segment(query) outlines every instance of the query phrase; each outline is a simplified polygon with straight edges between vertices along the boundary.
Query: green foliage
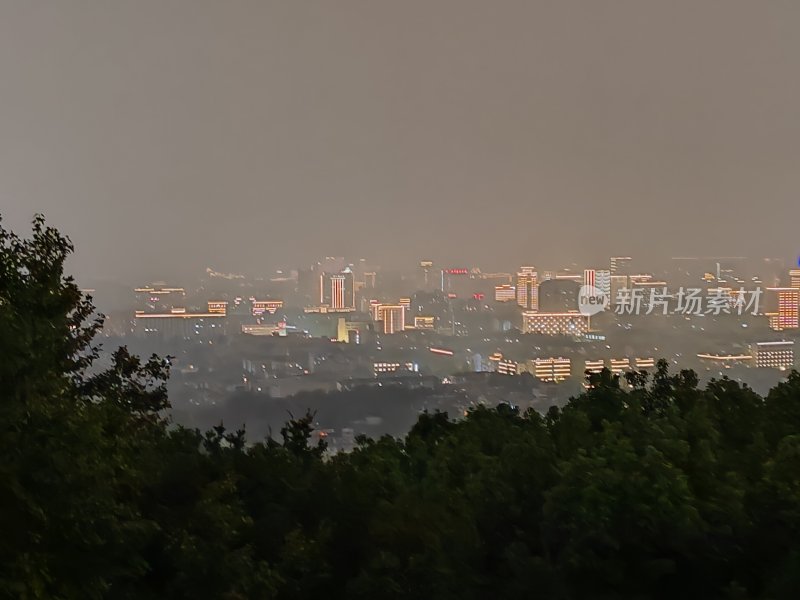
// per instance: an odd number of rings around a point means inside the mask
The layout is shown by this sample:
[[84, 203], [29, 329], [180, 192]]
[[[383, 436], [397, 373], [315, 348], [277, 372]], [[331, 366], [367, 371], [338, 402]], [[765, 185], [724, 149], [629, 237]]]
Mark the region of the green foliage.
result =
[[589, 389], [561, 410], [521, 414], [508, 404], [476, 409], [456, 422], [443, 413], [423, 414], [404, 439], [360, 437], [353, 453], [328, 456], [324, 444], [311, 445], [314, 415], [291, 416], [278, 438], [248, 445], [243, 431], [230, 432], [221, 425], [205, 433], [173, 426], [166, 417], [168, 362], [155, 356], [143, 361], [122, 348], [110, 353], [105, 369], [98, 365], [101, 352], [91, 343], [102, 321], [62, 269], [72, 245], [37, 217], [30, 240], [0, 231], [0, 598], [360, 598], [759, 599], [800, 598], [800, 374], [794, 372], [765, 398], [726, 378], [701, 388], [691, 370], [671, 375], [663, 361], [652, 375], [634, 373], [621, 380], [606, 371], [589, 377]]

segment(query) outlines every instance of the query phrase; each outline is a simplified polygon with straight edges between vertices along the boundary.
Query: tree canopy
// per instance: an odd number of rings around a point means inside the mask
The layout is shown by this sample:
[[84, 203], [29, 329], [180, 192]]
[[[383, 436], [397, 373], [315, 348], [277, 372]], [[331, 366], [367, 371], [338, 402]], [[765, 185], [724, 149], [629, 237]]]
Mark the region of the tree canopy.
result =
[[168, 420], [166, 386], [170, 361], [155, 356], [142, 360], [121, 347], [110, 355], [108, 368], [96, 368], [102, 350], [92, 342], [103, 321], [62, 268], [73, 246], [37, 216], [31, 236], [23, 239], [0, 227], [0, 595], [11, 598], [273, 598], [492, 599], [533, 598], [578, 599], [779, 599], [800, 597], [800, 374], [794, 372], [764, 398], [727, 378], [700, 387], [693, 371], [671, 374], [662, 360], [653, 374], [635, 373], [622, 380], [606, 372], [591, 376], [588, 389], [562, 409], [521, 414], [498, 398], [496, 408], [477, 408], [458, 421], [442, 413], [424, 413], [404, 438], [359, 439], [354, 452], [329, 456], [322, 445], [310, 445], [314, 418], [308, 414], [289, 421], [278, 438], [247, 444], [243, 432], [217, 427], [205, 433], [176, 426]]

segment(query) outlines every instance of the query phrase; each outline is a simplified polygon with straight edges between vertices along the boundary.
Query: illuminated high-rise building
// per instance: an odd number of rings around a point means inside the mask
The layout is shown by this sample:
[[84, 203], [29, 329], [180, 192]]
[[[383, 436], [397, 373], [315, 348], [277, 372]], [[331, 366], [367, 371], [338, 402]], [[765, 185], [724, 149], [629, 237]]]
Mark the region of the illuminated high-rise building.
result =
[[588, 286], [595, 287], [596, 269], [585, 269], [583, 279], [583, 285]]
[[344, 275], [340, 274], [330, 276], [331, 290], [331, 309], [341, 309], [345, 308], [345, 283], [346, 279]]
[[503, 284], [495, 286], [495, 300], [498, 302], [508, 302], [516, 300], [516, 289], [514, 285], [508, 284]]
[[585, 269], [584, 271], [583, 284], [584, 287], [590, 287], [599, 292], [608, 299], [608, 303], [606, 309], [611, 306], [612, 296], [612, 278], [610, 270]]
[[516, 286], [516, 294], [517, 304], [524, 309], [529, 310], [538, 310], [538, 276], [533, 267], [522, 267], [517, 275]]
[[379, 309], [380, 319], [383, 323], [383, 334], [392, 334], [404, 331], [405, 327], [405, 307], [399, 305], [381, 305]]
[[383, 305], [379, 301], [375, 300], [370, 300], [369, 307], [368, 311], [374, 321], [381, 321], [381, 315], [380, 310]]
[[790, 282], [789, 287], [796, 288], [800, 289], [800, 269], [791, 269], [789, 273]]
[[768, 288], [768, 291], [777, 293], [777, 313], [770, 313], [770, 327], [779, 331], [789, 329], [797, 329], [800, 325], [800, 289], [791, 287], [787, 288]]
[[611, 299], [611, 273], [609, 269], [595, 270], [595, 287], [603, 293], [607, 298]]
[[355, 300], [355, 287], [354, 274], [349, 268], [345, 268], [341, 273], [321, 273], [319, 277], [319, 295], [320, 305], [326, 305], [333, 311], [346, 311], [355, 310], [356, 305]]

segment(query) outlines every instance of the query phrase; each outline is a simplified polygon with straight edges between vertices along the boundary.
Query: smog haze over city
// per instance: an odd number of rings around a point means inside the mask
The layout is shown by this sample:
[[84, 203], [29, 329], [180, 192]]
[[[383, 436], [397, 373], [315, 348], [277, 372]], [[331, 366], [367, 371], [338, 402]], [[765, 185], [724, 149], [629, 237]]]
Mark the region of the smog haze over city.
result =
[[220, 0], [0, 1], [0, 598], [60, 599], [499, 600], [794, 600], [800, 597], [800, 235], [800, 1], [757, 0]]
[[361, 257], [395, 269], [419, 259], [505, 271], [518, 264], [565, 264], [621, 254], [653, 259], [692, 255], [796, 258], [800, 151], [799, 5], [795, 2], [485, 2], [468, 0], [423, 2], [79, 2], [3, 2], [0, 6], [0, 70], [4, 97], [0, 114], [0, 196], [5, 220], [18, 228], [41, 211], [78, 245], [72, 268], [78, 277], [129, 283], [194, 275], [205, 268], [256, 274], [310, 264], [325, 255]]

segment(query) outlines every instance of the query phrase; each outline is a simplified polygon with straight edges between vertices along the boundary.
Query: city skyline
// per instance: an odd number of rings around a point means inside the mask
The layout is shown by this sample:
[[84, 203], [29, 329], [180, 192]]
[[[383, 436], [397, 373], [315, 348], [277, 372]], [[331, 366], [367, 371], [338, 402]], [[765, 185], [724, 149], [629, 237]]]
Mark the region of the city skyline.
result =
[[800, 599], [800, 148], [800, 1], [715, 0], [335, 0], [0, 0], [0, 491], [3, 529], [0, 594], [20, 598], [496, 599]]

